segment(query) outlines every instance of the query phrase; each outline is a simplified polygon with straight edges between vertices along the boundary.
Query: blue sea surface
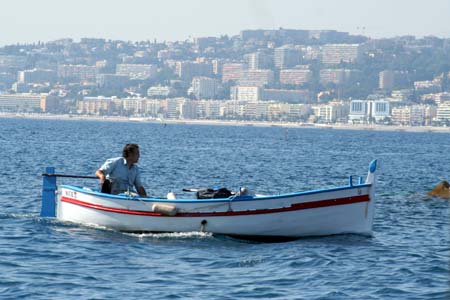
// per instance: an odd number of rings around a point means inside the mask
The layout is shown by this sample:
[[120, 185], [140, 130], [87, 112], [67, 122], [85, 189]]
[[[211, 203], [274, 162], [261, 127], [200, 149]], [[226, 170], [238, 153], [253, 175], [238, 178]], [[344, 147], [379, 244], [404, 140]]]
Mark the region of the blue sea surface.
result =
[[[268, 127], [235, 127], [180, 124], [25, 119], [21, 118], [0, 118], [0, 299], [309, 299], [450, 299], [450, 201], [426, 196], [427, 192], [443, 179], [450, 180], [450, 138], [448, 134], [341, 130]], [[41, 176], [46, 166], [54, 166], [57, 173], [91, 175], [107, 158], [119, 156], [125, 143], [139, 143], [141, 151], [140, 165], [148, 194], [162, 197], [170, 190], [181, 196], [181, 188], [224, 186], [234, 190], [244, 185], [261, 194], [273, 194], [348, 185], [348, 176], [365, 176], [371, 159], [377, 158], [381, 163], [377, 179], [376, 206], [373, 237], [347, 235], [307, 238], [281, 243], [257, 243], [203, 233], [129, 234], [98, 228], [74, 225], [39, 217], [42, 180]], [[59, 183], [73, 184], [98, 188], [97, 180], [58, 179]]]

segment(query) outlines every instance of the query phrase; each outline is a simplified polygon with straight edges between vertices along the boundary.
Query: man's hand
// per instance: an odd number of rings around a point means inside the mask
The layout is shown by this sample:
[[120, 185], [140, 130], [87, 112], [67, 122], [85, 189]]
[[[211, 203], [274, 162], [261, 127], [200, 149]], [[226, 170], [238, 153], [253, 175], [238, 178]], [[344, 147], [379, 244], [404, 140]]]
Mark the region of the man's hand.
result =
[[104, 175], [103, 171], [99, 170], [97, 170], [95, 174], [99, 179], [100, 181], [100, 183], [102, 186], [105, 180], [105, 173]]
[[145, 187], [139, 187], [138, 190], [139, 195], [142, 197], [147, 197], [147, 194], [144, 188]]

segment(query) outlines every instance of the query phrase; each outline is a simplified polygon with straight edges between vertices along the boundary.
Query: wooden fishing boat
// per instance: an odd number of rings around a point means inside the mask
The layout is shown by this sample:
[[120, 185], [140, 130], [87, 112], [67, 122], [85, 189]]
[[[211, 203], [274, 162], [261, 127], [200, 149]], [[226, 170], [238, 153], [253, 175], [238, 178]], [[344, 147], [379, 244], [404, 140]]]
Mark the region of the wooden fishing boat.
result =
[[354, 234], [371, 235], [375, 208], [375, 175], [377, 168], [377, 160], [370, 162], [368, 174], [365, 180], [361, 177], [355, 185], [350, 175], [348, 185], [338, 187], [268, 196], [236, 194], [227, 198], [211, 199], [182, 199], [148, 198], [137, 197], [130, 194], [109, 195], [86, 188], [68, 185], [56, 186], [56, 176], [72, 177], [69, 175], [59, 175], [54, 173], [54, 168], [47, 168], [44, 178], [41, 217], [55, 217], [60, 220], [83, 224], [93, 224], [125, 232], [193, 232], [197, 231], [250, 238], [295, 238], [307, 236], [318, 236], [350, 233]]

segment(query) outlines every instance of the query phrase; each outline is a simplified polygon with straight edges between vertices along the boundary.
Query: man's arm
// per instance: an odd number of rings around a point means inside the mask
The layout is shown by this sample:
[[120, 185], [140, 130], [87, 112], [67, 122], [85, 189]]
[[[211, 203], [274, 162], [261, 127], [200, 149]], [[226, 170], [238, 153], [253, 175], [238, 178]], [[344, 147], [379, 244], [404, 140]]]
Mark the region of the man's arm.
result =
[[138, 187], [137, 192], [138, 190], [139, 195], [143, 197], [147, 197], [147, 194], [143, 186], [139, 186], [141, 187]]
[[100, 184], [103, 184], [105, 180], [105, 175], [103, 171], [99, 169], [99, 170], [96, 171], [95, 175], [99, 178], [100, 182]]

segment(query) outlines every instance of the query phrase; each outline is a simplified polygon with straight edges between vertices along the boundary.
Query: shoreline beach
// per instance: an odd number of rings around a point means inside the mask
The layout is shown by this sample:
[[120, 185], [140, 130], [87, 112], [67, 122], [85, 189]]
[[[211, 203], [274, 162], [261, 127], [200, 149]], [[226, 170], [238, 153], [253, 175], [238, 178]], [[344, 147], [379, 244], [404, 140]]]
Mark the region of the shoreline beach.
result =
[[157, 119], [142, 117], [105, 116], [76, 115], [60, 114], [37, 114], [9, 113], [1, 112], [0, 118], [14, 118], [64, 120], [89, 121], [128, 122], [143, 122], [150, 123], [173, 124], [207, 125], [222, 126], [244, 126], [267, 127], [298, 128], [328, 129], [349, 130], [362, 130], [412, 132], [450, 133], [450, 127], [418, 126], [378, 125], [380, 124], [321, 124], [305, 123], [283, 122], [255, 121], [227, 120], [206, 120], [184, 119]]

